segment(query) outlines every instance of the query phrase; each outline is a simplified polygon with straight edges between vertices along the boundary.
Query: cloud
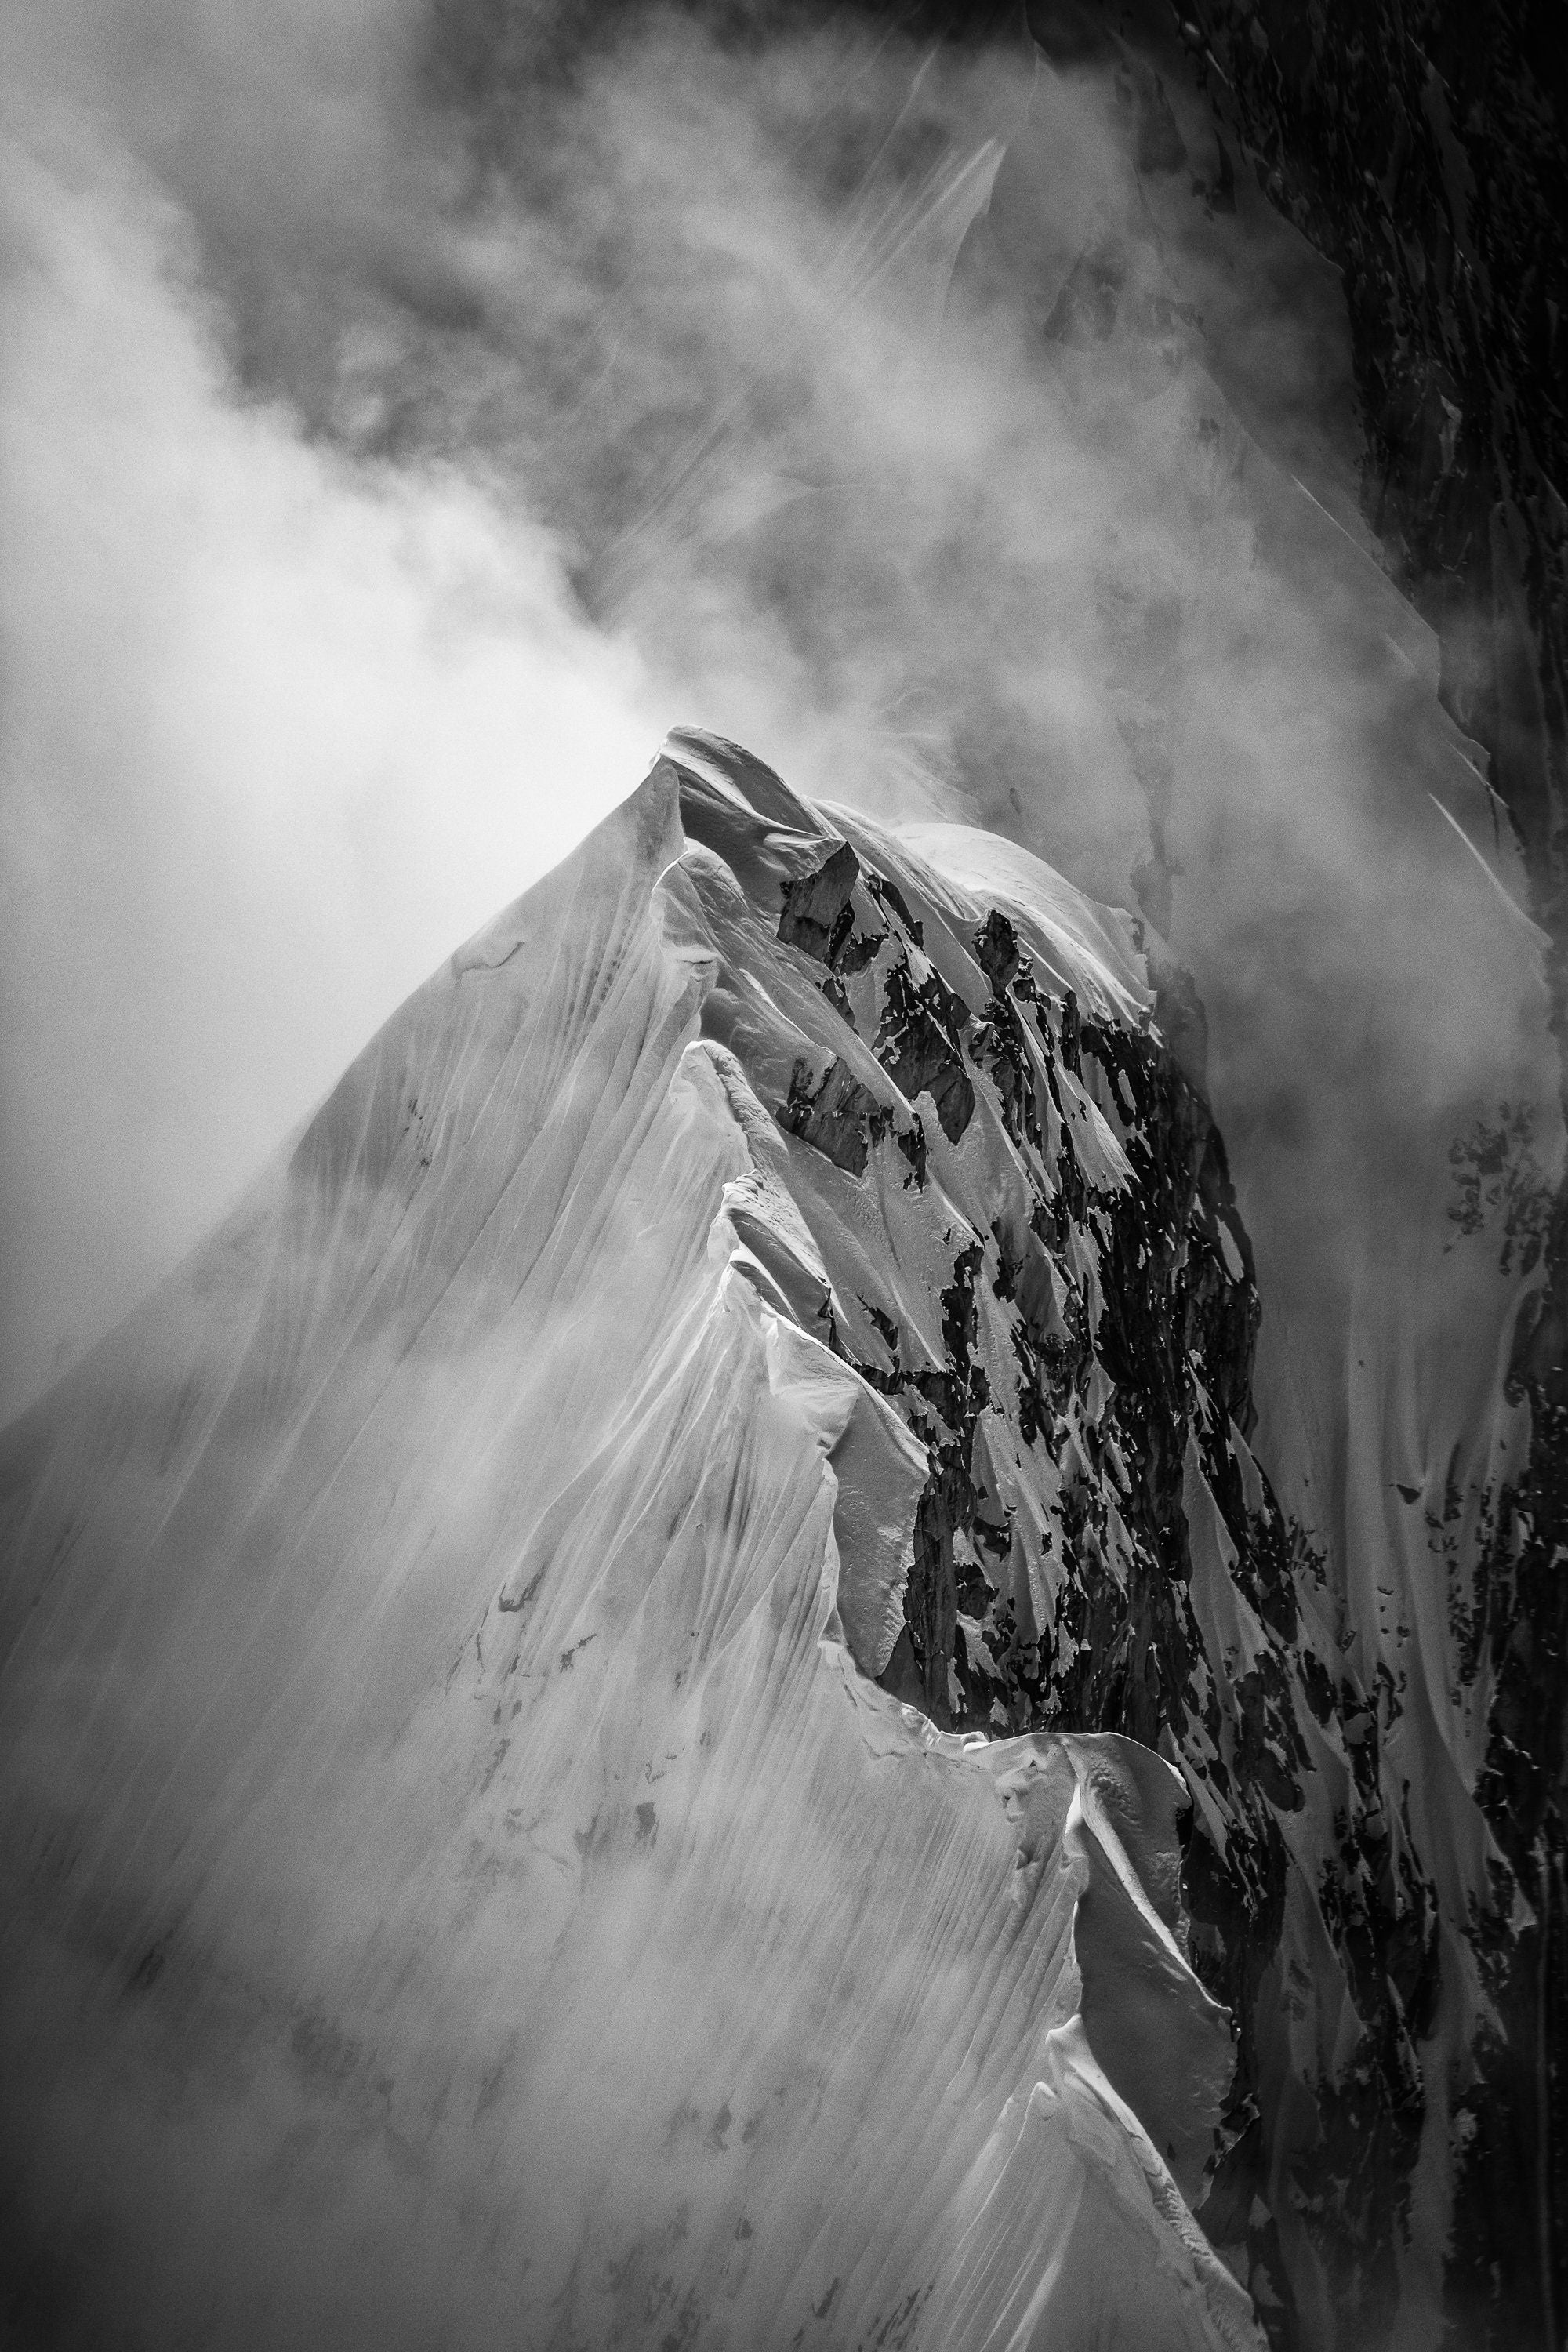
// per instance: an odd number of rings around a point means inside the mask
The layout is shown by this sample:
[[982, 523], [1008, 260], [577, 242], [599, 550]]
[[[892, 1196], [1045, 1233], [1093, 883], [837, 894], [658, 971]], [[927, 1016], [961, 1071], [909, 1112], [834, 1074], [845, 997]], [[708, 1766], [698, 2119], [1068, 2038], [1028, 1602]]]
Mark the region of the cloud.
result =
[[562, 856], [635, 779], [661, 734], [635, 652], [576, 614], [555, 544], [521, 508], [437, 460], [364, 466], [306, 439], [285, 404], [239, 397], [188, 215], [88, 116], [36, 104], [5, 149], [4, 626], [5, 1097], [0, 1324], [6, 1332], [0, 1411], [18, 1404], [202, 1231], [392, 1007], [454, 944]]

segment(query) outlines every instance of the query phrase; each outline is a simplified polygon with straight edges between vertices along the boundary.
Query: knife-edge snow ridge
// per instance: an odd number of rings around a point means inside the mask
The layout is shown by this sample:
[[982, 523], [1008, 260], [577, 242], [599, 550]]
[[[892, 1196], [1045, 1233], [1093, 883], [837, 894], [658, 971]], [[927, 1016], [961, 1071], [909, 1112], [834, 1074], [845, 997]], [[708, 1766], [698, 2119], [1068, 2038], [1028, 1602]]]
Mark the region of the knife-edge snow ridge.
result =
[[[1285, 1863], [1246, 1767], [1287, 1814], [1301, 1731], [1226, 1483], [1271, 1509], [1241, 1430], [1253, 1297], [1217, 1140], [1161, 1040], [1133, 927], [1010, 845], [945, 827], [902, 837], [802, 800], [737, 746], [683, 732], [622, 809], [408, 1000], [225, 1228], [3, 1442], [0, 1729], [9, 2112], [14, 2228], [68, 2326], [145, 2311], [162, 2344], [459, 2340], [547, 2346], [1245, 2346], [1258, 2341], [1249, 2302], [1191, 2216], [1244, 2124], [1231, 2017], [1201, 1979], [1180, 1888], [1182, 1818], [1194, 1795], [1216, 1882], [1205, 1972], [1226, 1990], [1225, 1921], [1279, 1895]], [[1178, 1433], [1131, 1351], [1159, 1307], [1177, 1317]]]

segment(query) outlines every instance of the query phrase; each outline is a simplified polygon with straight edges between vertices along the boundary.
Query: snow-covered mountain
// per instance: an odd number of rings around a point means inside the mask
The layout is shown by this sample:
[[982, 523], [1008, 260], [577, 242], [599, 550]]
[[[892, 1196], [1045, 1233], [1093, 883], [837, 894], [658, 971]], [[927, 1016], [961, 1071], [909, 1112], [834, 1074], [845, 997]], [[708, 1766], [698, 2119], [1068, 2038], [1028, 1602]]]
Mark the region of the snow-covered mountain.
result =
[[1411, 2207], [1449, 2192], [1467, 2054], [1489, 2020], [1480, 1958], [1513, 1924], [1510, 1885], [1468, 1788], [1402, 1778], [1394, 1706], [1330, 1623], [1321, 1560], [1279, 1509], [1248, 1444], [1258, 1298], [1219, 1135], [1190, 1077], [1192, 994], [1140, 935], [1018, 847], [963, 826], [884, 830], [805, 801], [735, 745], [679, 733], [621, 810], [403, 1006], [224, 1228], [3, 1442], [5, 2172], [25, 2341], [234, 2342], [1242, 2347], [1289, 2307], [1330, 2341], [1336, 2305], [1421, 2315], [1441, 2290]]
[[[5, 618], [17, 682], [10, 1162], [70, 1213], [20, 1216], [4, 1271], [37, 1323], [71, 1252], [108, 1325], [91, 1226], [137, 1228], [219, 1128], [272, 1126], [221, 968], [239, 899], [205, 893], [150, 779], [179, 767], [230, 872], [270, 833], [335, 943], [323, 963], [290, 931], [273, 971], [330, 1068], [442, 943], [435, 872], [509, 859], [544, 806], [574, 834], [633, 778], [530, 701], [528, 775], [508, 766], [522, 666], [449, 661], [493, 628], [596, 710], [646, 662], [650, 706], [719, 711], [828, 807], [715, 738], [680, 734], [613, 821], [409, 1001], [226, 1225], [118, 1334], [0, 1440], [0, 2329], [23, 2345], [520, 2342], [526, 2346], [1257, 2343], [1285, 2352], [1556, 2347], [1568, 2292], [1567, 1636], [1568, 1225], [1560, 1104], [1567, 988], [1556, 211], [1563, 116], [1540, 13], [1232, 5], [882, 7], [815, 47], [782, 25], [748, 66], [689, 10], [539, 12], [445, 0], [405, 78], [378, 27], [255, 85], [193, 33], [184, 97], [111, 43], [127, 152], [94, 163], [95, 42], [51, 30], [26, 105], [22, 551]], [[328, 801], [430, 847], [417, 896], [435, 931], [324, 1045], [350, 859], [300, 814]], [[175, 1133], [137, 1046], [196, 993], [214, 1009]], [[424, 515], [406, 638], [355, 593], [400, 516]], [[91, 890], [43, 887], [58, 832]], [[141, 941], [169, 940], [166, 989], [149, 1000]], [[83, 1170], [113, 1137], [116, 1199]]]
[[[1185, 1751], [1218, 1825], [1253, 1818], [1218, 1793], [1237, 1752], [1205, 1643], [1268, 1643], [1232, 1567], [1262, 1491], [1239, 1432], [1251, 1299], [1216, 1141], [1159, 1042], [1131, 928], [1006, 845], [963, 834], [900, 842], [809, 806], [731, 746], [679, 737], [615, 818], [409, 1000], [227, 1225], [5, 1442], [4, 1679], [7, 2189], [25, 2341], [719, 2344], [1253, 2344], [1247, 2298], [1194, 2225], [1237, 2063], [1230, 2021], [1200, 1978], [1179, 1887]], [[1114, 1727], [1153, 1734], [1175, 1687], [1198, 1696], [1165, 1760]], [[1185, 1582], [1185, 1507], [1202, 1567]]]

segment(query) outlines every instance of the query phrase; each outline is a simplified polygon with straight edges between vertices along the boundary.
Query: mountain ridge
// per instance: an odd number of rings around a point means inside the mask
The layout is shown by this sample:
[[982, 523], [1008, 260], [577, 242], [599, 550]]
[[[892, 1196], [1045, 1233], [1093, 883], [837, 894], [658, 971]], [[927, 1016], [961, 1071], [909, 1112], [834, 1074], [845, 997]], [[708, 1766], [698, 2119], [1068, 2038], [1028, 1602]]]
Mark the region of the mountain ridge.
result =
[[[790, 1075], [827, 1007], [805, 966], [679, 819], [683, 779], [668, 761], [570, 862], [470, 941], [388, 1024], [216, 1241], [5, 1438], [6, 2092], [28, 2149], [6, 2167], [23, 2340], [57, 2341], [119, 2312], [155, 2314], [160, 2341], [415, 2340], [431, 2325], [536, 2342], [931, 2342], [1121, 2324], [1148, 2346], [1250, 2344], [1247, 2301], [1189, 2219], [1233, 2062], [1228, 2024], [1182, 1955], [1173, 1771], [1125, 1740], [1047, 1733], [985, 1742], [942, 1731], [867, 1679], [899, 1639], [926, 1444], [829, 1340], [833, 1285], [778, 1166], [859, 1185], [764, 1107], [752, 1080]], [[904, 1224], [904, 1289], [938, 1360], [942, 1309], [921, 1285], [919, 1112], [867, 1055], [873, 1182]], [[1087, 908], [1086, 940], [1038, 927], [1088, 989], [1114, 980]], [[755, 845], [764, 861], [802, 862], [775, 806]]]
[[[1327, 1620], [1321, 1572], [1247, 1444], [1258, 1297], [1218, 1131], [1158, 1024], [1192, 1012], [1170, 973], [1152, 984], [1134, 919], [1092, 905], [1025, 851], [961, 827], [889, 833], [850, 810], [813, 805], [740, 747], [688, 730], [574, 856], [461, 947], [378, 1034], [216, 1240], [5, 1440], [5, 1979], [23, 2011], [41, 1974], [80, 2004], [6, 2052], [11, 2096], [47, 2150], [78, 2040], [153, 2114], [171, 2094], [125, 2053], [173, 2034], [184, 2105], [212, 2133], [220, 2220], [270, 2196], [300, 2286], [253, 2281], [249, 2319], [177, 2230], [160, 2288], [226, 2314], [190, 2339], [272, 2342], [280, 2327], [361, 2325], [305, 2259], [315, 2201], [358, 2200], [360, 2241], [398, 2279], [404, 2234], [439, 2275], [478, 2261], [466, 2324], [482, 2339], [514, 2307], [538, 2343], [903, 2342], [1089, 2340], [1242, 2345], [1293, 2310], [1320, 2329], [1441, 2293], [1430, 2221], [1451, 2181], [1449, 2113], [1488, 2011], [1485, 1941], [1519, 1931], [1518, 1901], [1468, 1790], [1400, 1790], [1394, 1687], [1363, 1687]], [[16, 2196], [41, 2260], [91, 2224], [132, 2261], [133, 2191], [65, 2189], [59, 2147]], [[247, 2084], [225, 2125], [210, 2106], [217, 2080]], [[412, 2325], [361, 2278], [377, 2327]]]

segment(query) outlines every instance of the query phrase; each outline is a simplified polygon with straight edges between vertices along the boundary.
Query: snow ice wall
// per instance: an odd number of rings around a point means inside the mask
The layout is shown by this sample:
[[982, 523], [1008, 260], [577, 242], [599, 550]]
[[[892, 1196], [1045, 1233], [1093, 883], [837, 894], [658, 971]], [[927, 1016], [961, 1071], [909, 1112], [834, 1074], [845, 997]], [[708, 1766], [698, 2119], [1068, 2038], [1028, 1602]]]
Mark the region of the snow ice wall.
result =
[[[1031, 1201], [1135, 1193], [1121, 1113], [1041, 1055], [1079, 1015], [1136, 1039], [1150, 1004], [1129, 929], [1019, 850], [970, 833], [907, 844], [808, 806], [734, 747], [686, 736], [576, 854], [462, 950], [396, 1013], [237, 1213], [150, 1302], [4, 1437], [0, 1717], [7, 2223], [22, 2342], [731, 2347], [1239, 2347], [1256, 2342], [1248, 2301], [1192, 2221], [1235, 2064], [1230, 2021], [1189, 1969], [1177, 1885], [1180, 1775], [1129, 1738], [946, 1732], [882, 1684], [914, 1685], [905, 1606], [921, 1508], [950, 1428], [954, 1282], [1014, 1234], [1010, 1282], [972, 1283], [965, 1350], [987, 1369], [994, 1511], [959, 1562], [969, 1672], [1007, 1727], [1004, 1646], [1050, 1642], [1052, 1448], [1017, 1439], [1026, 1335], [1098, 1313], [1092, 1222], [1063, 1213], [1055, 1256], [1026, 1232]], [[1076, 1440], [1094, 1461], [1109, 1576], [1129, 1574], [1106, 1382], [1088, 1357]], [[1010, 1003], [1034, 1039], [1024, 1115], [979, 1046]], [[934, 1712], [966, 1718], [957, 1675]]]

